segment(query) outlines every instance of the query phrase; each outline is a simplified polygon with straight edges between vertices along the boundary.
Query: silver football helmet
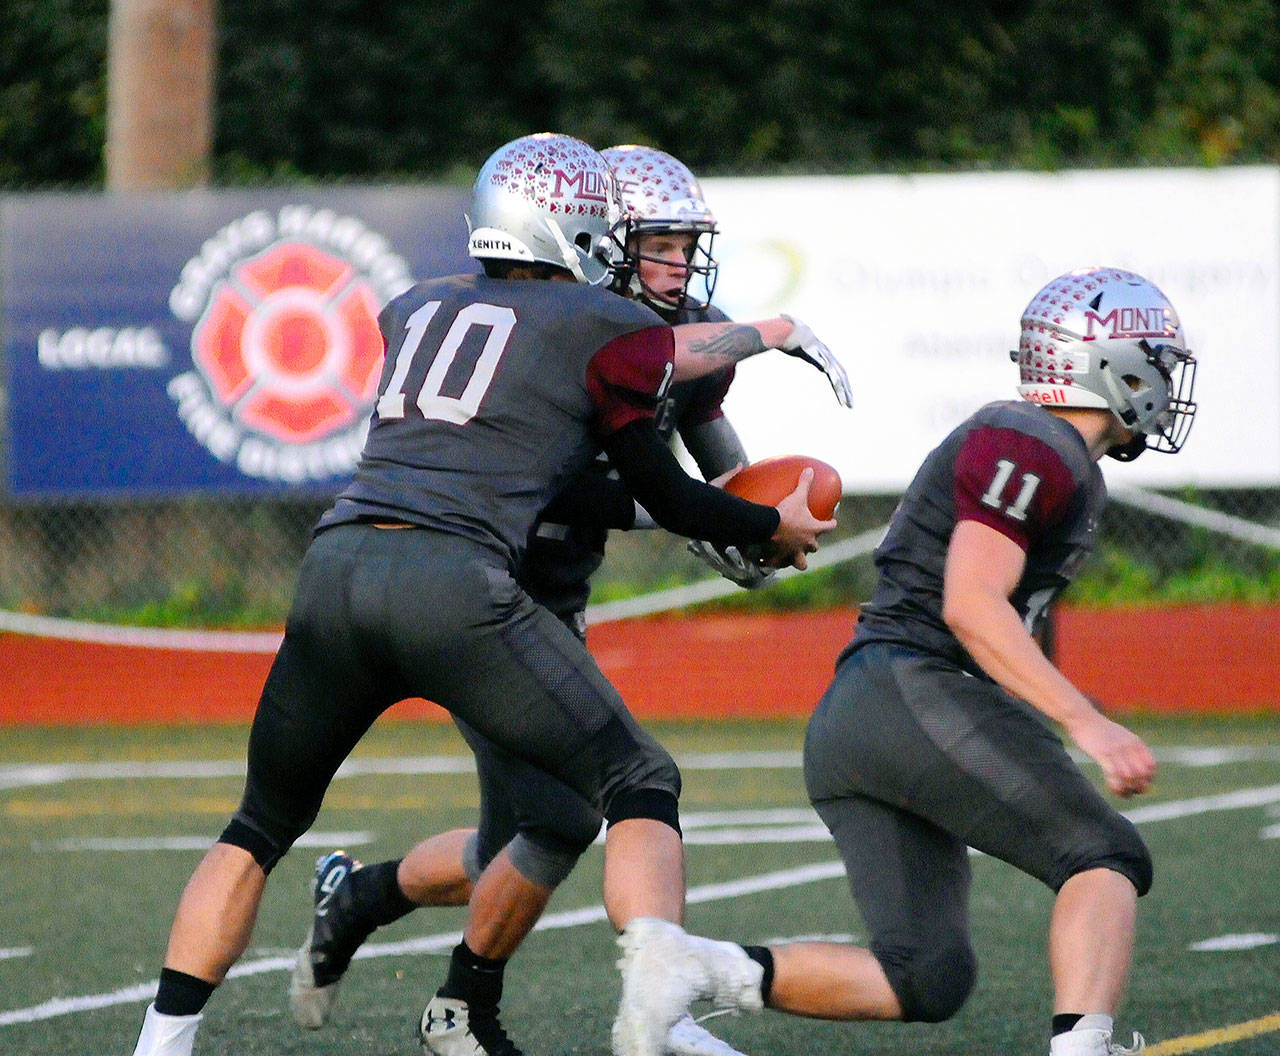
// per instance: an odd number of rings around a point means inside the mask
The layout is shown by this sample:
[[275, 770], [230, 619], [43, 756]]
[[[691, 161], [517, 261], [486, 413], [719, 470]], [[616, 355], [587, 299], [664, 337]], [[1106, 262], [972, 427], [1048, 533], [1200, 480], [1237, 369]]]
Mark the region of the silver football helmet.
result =
[[1033, 298], [1022, 315], [1020, 345], [1010, 356], [1020, 366], [1021, 383], [1017, 391], [1025, 399], [1050, 407], [1082, 407], [1110, 409], [1136, 436], [1131, 443], [1113, 448], [1107, 453], [1127, 462], [1148, 448], [1173, 454], [1182, 447], [1197, 410], [1192, 398], [1197, 360], [1187, 349], [1184, 334], [1173, 306], [1158, 288], [1140, 275], [1116, 268], [1094, 267], [1069, 272], [1048, 283]]
[[[639, 145], [620, 145], [605, 149], [602, 154], [613, 168], [627, 221], [623, 247], [623, 259], [615, 289], [662, 309], [688, 308], [698, 310], [710, 304], [719, 268], [713, 254], [713, 244], [718, 228], [698, 181], [683, 163], [663, 151]], [[689, 256], [684, 285], [675, 299], [646, 287], [639, 277], [639, 263], [643, 257], [636, 236], [651, 233], [692, 233], [695, 237]], [[690, 295], [688, 282], [695, 277], [699, 280], [697, 297]]]
[[494, 152], [484, 164], [475, 182], [467, 221], [470, 234], [467, 252], [474, 258], [548, 263], [567, 269], [580, 284], [600, 285], [610, 278], [617, 259], [617, 239], [611, 231], [622, 219], [613, 172], [600, 153], [579, 139], [555, 133], [537, 133], [511, 141]]

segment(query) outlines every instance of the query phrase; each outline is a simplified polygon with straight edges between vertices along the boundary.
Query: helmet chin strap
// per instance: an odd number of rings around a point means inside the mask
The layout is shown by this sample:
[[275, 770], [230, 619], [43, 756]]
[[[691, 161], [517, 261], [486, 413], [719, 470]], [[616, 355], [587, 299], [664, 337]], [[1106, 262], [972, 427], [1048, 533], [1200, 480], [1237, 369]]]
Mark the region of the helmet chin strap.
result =
[[1137, 421], [1137, 413], [1133, 410], [1131, 401], [1132, 393], [1111, 367], [1107, 365], [1100, 368], [1100, 372], [1103, 382], [1107, 389], [1112, 408], [1125, 426], [1132, 429]]
[[1132, 462], [1147, 449], [1147, 438], [1145, 434], [1135, 433], [1131, 439], [1123, 444], [1114, 445], [1105, 451], [1108, 456], [1122, 462]]
[[582, 269], [577, 253], [565, 238], [558, 224], [553, 220], [548, 218], [543, 221], [552, 234], [559, 248], [566, 267], [574, 276], [579, 283], [591, 285]]

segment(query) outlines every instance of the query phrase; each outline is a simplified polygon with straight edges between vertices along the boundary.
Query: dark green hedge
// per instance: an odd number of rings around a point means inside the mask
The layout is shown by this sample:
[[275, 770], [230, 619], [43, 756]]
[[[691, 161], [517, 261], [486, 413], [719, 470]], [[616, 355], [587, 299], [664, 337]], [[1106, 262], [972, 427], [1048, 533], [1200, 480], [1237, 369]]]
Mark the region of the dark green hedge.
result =
[[[214, 171], [222, 184], [287, 179], [466, 178], [497, 144], [527, 131], [555, 129], [599, 145], [642, 140], [670, 150], [704, 175], [793, 171], [831, 172], [1273, 162], [1280, 158], [1280, 0], [1043, 0], [957, 4], [947, 0], [894, 4], [876, 0], [703, 0], [699, 5], [658, 0], [433, 0], [423, 4], [338, 0], [219, 0], [219, 74]], [[8, 0], [0, 9], [0, 187], [93, 186], [102, 182], [107, 0]]]

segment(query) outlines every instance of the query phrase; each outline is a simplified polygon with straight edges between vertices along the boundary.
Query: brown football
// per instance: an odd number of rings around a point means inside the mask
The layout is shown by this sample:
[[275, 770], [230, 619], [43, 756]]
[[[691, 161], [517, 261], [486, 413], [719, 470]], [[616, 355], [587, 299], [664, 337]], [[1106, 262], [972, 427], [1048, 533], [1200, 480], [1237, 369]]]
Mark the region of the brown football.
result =
[[739, 497], [765, 505], [774, 506], [796, 489], [803, 469], [812, 468], [814, 473], [809, 494], [809, 507], [814, 516], [823, 520], [831, 519], [842, 496], [842, 481], [834, 467], [818, 459], [801, 455], [789, 455], [768, 458], [748, 465], [730, 477], [723, 487], [726, 491]]

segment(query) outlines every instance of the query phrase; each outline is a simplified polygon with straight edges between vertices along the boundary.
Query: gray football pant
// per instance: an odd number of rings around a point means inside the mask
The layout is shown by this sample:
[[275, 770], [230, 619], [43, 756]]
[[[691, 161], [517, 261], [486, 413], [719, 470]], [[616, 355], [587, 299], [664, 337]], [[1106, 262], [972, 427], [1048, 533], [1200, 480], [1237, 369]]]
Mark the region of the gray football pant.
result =
[[[594, 810], [607, 815], [615, 800], [642, 789], [679, 795], [680, 775], [668, 753], [635, 722], [586, 649], [584, 643], [519, 588], [497, 554], [461, 537], [422, 529], [384, 530], [367, 525], [344, 525], [321, 532], [307, 551], [282, 645], [266, 681], [250, 737], [246, 792], [235, 821], [263, 837], [278, 858], [314, 820], [332, 775], [380, 713], [403, 698], [420, 697], [435, 701], [488, 741], [569, 788]], [[589, 840], [585, 813], [565, 818], [557, 837], [570, 846]], [[538, 785], [514, 792], [517, 803], [536, 803]], [[552, 812], [538, 810], [542, 824]]]
[[1141, 895], [1151, 886], [1151, 858], [1132, 824], [1112, 809], [1073, 763], [1059, 739], [1029, 705], [946, 662], [893, 645], [868, 644], [844, 658], [811, 719], [805, 739], [804, 774], [810, 799], [835, 839], [870, 938], [869, 946], [885, 969], [909, 1019], [943, 1020], [958, 1010], [972, 987], [976, 966], [969, 938], [969, 846], [1010, 863], [1057, 890], [1072, 874], [1102, 866], [1127, 876]]

